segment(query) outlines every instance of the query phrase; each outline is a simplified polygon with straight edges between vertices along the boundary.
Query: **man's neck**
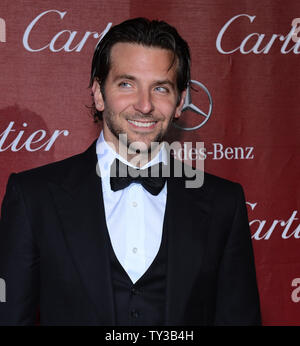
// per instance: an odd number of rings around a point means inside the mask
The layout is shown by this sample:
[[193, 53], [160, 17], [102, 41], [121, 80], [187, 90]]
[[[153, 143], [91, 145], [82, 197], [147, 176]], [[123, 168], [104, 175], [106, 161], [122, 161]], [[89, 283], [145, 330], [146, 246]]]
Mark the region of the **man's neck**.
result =
[[119, 140], [114, 143], [109, 140], [106, 139], [104, 134], [103, 132], [103, 137], [105, 141], [112, 149], [114, 151], [119, 155], [126, 161], [132, 165], [136, 167], [142, 167], [146, 165], [147, 163], [151, 161], [157, 156], [163, 145], [163, 142], [157, 143], [156, 143], [150, 147], [147, 151], [143, 152], [139, 152], [138, 148], [135, 150], [131, 148], [133, 147], [129, 147], [123, 143]]

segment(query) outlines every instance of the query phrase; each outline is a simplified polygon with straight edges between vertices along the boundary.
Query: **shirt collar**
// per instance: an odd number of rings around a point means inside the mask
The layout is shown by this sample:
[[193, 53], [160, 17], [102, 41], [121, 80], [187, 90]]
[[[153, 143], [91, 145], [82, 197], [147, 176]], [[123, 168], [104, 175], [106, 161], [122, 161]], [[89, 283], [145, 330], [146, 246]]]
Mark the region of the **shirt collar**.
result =
[[[118, 159], [127, 165], [138, 169], [124, 158], [117, 153], [104, 139], [103, 130], [102, 130], [96, 144], [96, 151], [102, 178], [104, 176], [110, 176], [110, 169], [111, 165], [116, 158]], [[163, 142], [160, 150], [154, 158], [145, 165], [140, 168], [144, 169], [157, 163], [162, 162], [167, 165], [168, 162], [167, 151]]]

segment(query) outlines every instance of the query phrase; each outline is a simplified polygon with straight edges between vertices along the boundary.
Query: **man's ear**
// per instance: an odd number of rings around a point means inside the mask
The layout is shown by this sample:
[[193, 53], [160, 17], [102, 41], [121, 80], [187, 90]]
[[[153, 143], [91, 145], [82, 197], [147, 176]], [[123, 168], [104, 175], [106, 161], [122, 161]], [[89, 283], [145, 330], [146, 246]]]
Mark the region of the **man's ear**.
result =
[[175, 112], [174, 118], [178, 119], [181, 115], [183, 106], [184, 104], [187, 91], [185, 89], [181, 94], [180, 100]]
[[93, 84], [92, 89], [94, 100], [95, 106], [98, 111], [102, 112], [104, 109], [104, 101], [100, 86], [99, 82], [96, 80], [94, 80]]

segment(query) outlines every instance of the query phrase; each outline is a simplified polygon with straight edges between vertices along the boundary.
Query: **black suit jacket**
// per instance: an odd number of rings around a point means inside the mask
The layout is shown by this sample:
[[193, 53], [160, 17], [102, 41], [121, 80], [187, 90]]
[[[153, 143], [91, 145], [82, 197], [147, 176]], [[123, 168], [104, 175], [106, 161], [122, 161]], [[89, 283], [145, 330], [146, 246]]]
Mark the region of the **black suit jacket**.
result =
[[[96, 173], [96, 147], [95, 142], [85, 152], [62, 161], [10, 176], [2, 207], [0, 227], [0, 277], [6, 281], [6, 303], [0, 303], [0, 325], [28, 325], [36, 323], [37, 309], [40, 308], [40, 325], [113, 325], [115, 317], [110, 268], [105, 239], [106, 225], [100, 177]], [[259, 301], [251, 240], [243, 191], [240, 185], [211, 175], [206, 174], [202, 188], [187, 189], [183, 178], [168, 177], [167, 198], [164, 227], [168, 227], [168, 260], [165, 321], [167, 325], [251, 325], [260, 323]]]

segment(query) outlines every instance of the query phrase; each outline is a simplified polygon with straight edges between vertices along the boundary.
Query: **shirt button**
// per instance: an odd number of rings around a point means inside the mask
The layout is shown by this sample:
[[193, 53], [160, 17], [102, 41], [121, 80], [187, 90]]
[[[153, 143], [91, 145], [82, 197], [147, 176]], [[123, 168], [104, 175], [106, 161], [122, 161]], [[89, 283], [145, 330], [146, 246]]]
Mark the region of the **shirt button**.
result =
[[135, 207], [137, 207], [137, 202], [133, 201], [135, 202], [132, 202], [132, 206]]
[[135, 246], [132, 250], [132, 252], [136, 254], [138, 250]]
[[139, 313], [137, 310], [132, 310], [131, 313], [132, 318], [138, 318], [140, 314]]
[[131, 292], [134, 296], [135, 295], [139, 294], [139, 290], [134, 287], [132, 287]]

